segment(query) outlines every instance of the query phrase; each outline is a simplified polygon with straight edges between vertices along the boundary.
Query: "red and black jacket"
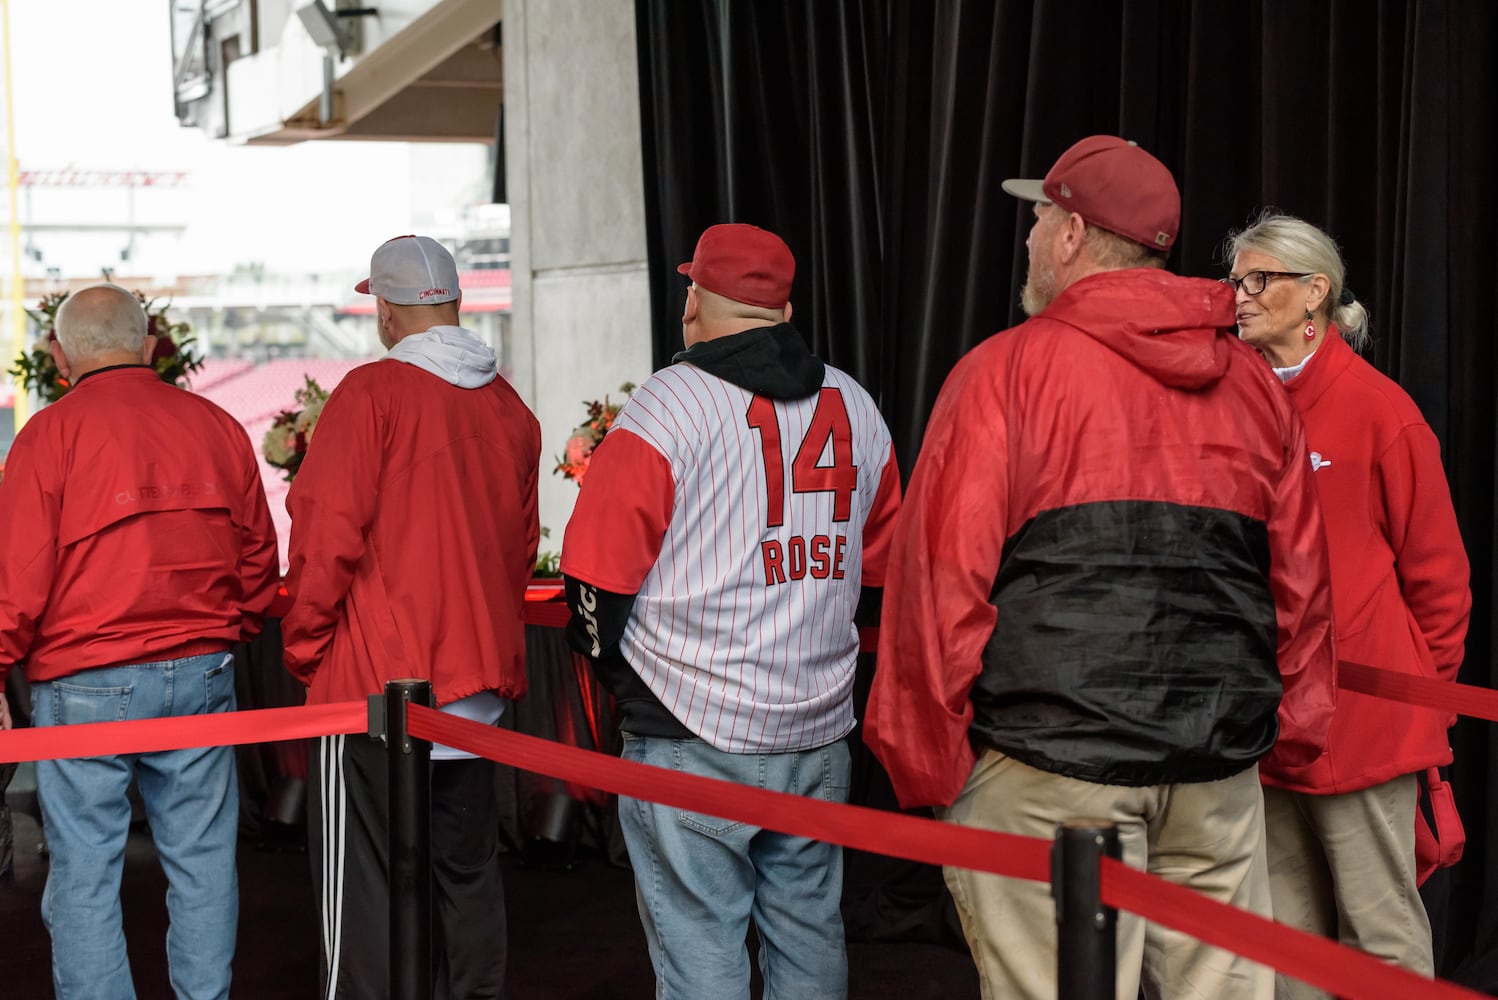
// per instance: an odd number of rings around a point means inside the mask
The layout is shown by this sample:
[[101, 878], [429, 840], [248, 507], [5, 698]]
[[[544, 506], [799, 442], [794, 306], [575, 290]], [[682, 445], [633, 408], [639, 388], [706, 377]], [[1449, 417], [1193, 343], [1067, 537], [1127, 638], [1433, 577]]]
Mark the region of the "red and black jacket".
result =
[[954, 368], [938, 399], [899, 521], [887, 576], [879, 664], [867, 714], [866, 738], [889, 771], [903, 805], [949, 804], [963, 787], [978, 748], [989, 747], [1041, 769], [1092, 782], [1133, 786], [1220, 779], [1243, 770], [1271, 751], [1302, 762], [1321, 754], [1334, 703], [1335, 669], [1325, 535], [1301, 423], [1269, 367], [1232, 334], [1233, 295], [1219, 283], [1137, 268], [1094, 275], [1071, 285], [1040, 315], [979, 345]]

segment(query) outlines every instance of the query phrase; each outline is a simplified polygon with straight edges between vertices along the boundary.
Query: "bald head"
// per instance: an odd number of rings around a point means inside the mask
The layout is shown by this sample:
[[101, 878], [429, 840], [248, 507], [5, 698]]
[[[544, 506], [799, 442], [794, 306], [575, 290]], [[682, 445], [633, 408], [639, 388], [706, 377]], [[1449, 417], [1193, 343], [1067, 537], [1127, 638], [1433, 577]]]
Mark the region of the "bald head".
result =
[[689, 289], [687, 306], [683, 316], [684, 339], [688, 348], [696, 343], [743, 332], [754, 328], [774, 326], [790, 321], [792, 308], [789, 302], [779, 309], [756, 306], [741, 302], [713, 292], [694, 283]]
[[72, 294], [64, 301], [56, 316], [56, 333], [64, 351], [76, 365], [107, 355], [127, 354], [133, 357], [139, 357], [147, 331], [147, 317], [139, 300], [130, 291], [108, 283], [90, 286]]
[[377, 297], [377, 328], [382, 344], [388, 349], [409, 335], [424, 332], [438, 325], [457, 326], [459, 322], [461, 296], [451, 301], [429, 305], [403, 305]]

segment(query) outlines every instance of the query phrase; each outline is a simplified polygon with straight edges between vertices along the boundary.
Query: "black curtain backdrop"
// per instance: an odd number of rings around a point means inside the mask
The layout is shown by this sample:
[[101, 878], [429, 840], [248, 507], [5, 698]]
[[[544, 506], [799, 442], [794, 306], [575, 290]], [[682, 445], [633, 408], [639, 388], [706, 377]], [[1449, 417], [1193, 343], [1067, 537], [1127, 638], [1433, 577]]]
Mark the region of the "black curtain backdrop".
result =
[[[1473, 569], [1474, 613], [1462, 681], [1492, 687], [1498, 667], [1493, 644], [1495, 455], [1498, 451], [1498, 373], [1488, 325], [1498, 304], [1498, 195], [1498, 6], [1485, 0], [1261, 0], [1233, 3], [1150, 0], [636, 0], [655, 359], [662, 366], [679, 347], [685, 285], [675, 271], [704, 227], [724, 220], [755, 223], [781, 233], [796, 255], [795, 321], [821, 356], [854, 374], [879, 400], [907, 475], [940, 383], [958, 358], [983, 338], [1018, 321], [1028, 209], [999, 189], [1006, 176], [1039, 177], [1062, 150], [1087, 133], [1114, 133], [1136, 140], [1172, 167], [1183, 193], [1183, 223], [1170, 267], [1184, 274], [1220, 276], [1223, 237], [1267, 205], [1302, 216], [1336, 236], [1349, 266], [1348, 283], [1371, 310], [1375, 342], [1370, 359], [1409, 390], [1439, 435]], [[1498, 728], [1464, 719], [1455, 730], [1453, 779], [1469, 835], [1466, 860], [1430, 887], [1444, 974], [1498, 991], [1498, 803], [1487, 793], [1498, 778]]]

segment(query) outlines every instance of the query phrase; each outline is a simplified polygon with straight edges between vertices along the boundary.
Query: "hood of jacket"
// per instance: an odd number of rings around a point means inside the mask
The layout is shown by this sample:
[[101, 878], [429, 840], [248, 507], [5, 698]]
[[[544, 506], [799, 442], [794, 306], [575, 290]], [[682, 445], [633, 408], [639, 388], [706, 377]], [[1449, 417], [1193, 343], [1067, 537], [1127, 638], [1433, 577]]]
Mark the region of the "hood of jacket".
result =
[[1229, 367], [1235, 338], [1235, 297], [1231, 288], [1216, 280], [1176, 276], [1159, 268], [1134, 268], [1093, 274], [1070, 285], [1037, 318], [1064, 323], [1099, 341], [1169, 388], [1202, 389], [1221, 379]]
[[799, 333], [789, 323], [755, 329], [699, 343], [674, 355], [673, 361], [688, 363], [751, 392], [774, 399], [800, 399], [819, 391], [824, 381], [824, 362], [812, 353]]
[[456, 326], [440, 325], [423, 332], [405, 337], [389, 350], [385, 358], [409, 364], [427, 371], [460, 388], [473, 389], [487, 385], [498, 376], [496, 353], [469, 330]]

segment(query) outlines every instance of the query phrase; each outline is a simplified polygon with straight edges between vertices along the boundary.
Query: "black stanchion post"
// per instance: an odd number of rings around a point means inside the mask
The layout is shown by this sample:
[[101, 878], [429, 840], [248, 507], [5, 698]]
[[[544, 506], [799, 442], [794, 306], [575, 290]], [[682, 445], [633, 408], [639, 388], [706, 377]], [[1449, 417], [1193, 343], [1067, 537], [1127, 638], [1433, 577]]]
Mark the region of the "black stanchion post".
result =
[[1120, 858], [1120, 849], [1117, 828], [1101, 820], [1071, 820], [1058, 828], [1052, 851], [1052, 893], [1055, 901], [1058, 929], [1058, 997], [1074, 1000], [1113, 1000], [1115, 995], [1116, 965], [1116, 910], [1104, 906], [1101, 899], [1101, 862], [1103, 857]]
[[389, 771], [389, 869], [390, 995], [393, 1000], [432, 1000], [432, 973], [430, 803], [430, 742], [409, 737], [406, 706], [413, 703], [430, 707], [433, 699], [430, 681], [404, 679], [387, 682], [385, 693], [385, 722]]

